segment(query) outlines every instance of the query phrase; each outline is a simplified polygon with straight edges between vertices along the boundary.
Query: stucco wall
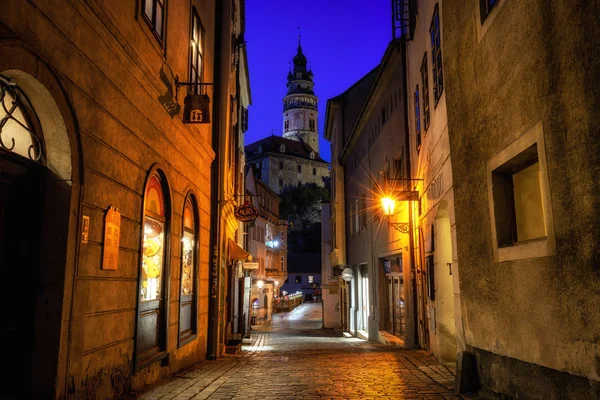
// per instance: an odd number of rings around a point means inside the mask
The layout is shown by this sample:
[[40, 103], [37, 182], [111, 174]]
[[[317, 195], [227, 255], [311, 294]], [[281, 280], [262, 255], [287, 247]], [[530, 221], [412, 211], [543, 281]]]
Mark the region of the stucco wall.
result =
[[[600, 277], [598, 247], [600, 232], [598, 181], [600, 145], [598, 124], [600, 92], [596, 83], [600, 81], [600, 28], [597, 23], [600, 7], [599, 3], [559, 0], [525, 2], [502, 0], [482, 28], [479, 17], [478, 0], [459, 0], [444, 3], [444, 69], [446, 81], [450, 143], [452, 149], [458, 252], [461, 263], [460, 283], [466, 340], [468, 345], [491, 352], [493, 356], [478, 358], [488, 370], [498, 355], [600, 381], [600, 327], [597, 322], [600, 318]], [[556, 240], [556, 255], [505, 262], [494, 262], [486, 170], [487, 161], [540, 122], [544, 135], [551, 203]], [[484, 383], [494, 389], [514, 395], [537, 396], [534, 389], [508, 384], [516, 375], [499, 362], [496, 371]]]

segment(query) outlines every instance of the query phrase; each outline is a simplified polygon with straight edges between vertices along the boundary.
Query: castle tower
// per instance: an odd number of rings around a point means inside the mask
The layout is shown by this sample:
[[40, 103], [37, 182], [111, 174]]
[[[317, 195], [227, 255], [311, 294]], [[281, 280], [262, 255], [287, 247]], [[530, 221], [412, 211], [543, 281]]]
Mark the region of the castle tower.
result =
[[297, 53], [293, 60], [293, 70], [290, 70], [287, 79], [287, 93], [283, 100], [283, 137], [298, 141], [302, 140], [306, 143], [317, 153], [319, 153], [318, 116], [317, 105], [318, 99], [314, 94], [313, 88], [314, 84], [312, 71], [307, 68], [307, 57], [303, 54], [299, 37], [298, 44]]

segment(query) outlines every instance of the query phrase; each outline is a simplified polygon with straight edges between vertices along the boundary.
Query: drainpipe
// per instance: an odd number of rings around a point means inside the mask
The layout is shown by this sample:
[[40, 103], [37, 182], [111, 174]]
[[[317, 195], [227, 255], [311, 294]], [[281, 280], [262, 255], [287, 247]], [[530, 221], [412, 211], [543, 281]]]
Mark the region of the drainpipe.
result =
[[[409, 203], [409, 250], [411, 266], [411, 281], [412, 293], [413, 313], [414, 327], [413, 325], [414, 344], [416, 348], [418, 341], [418, 303], [416, 277], [416, 268], [414, 242], [413, 204], [411, 200]], [[402, 55], [402, 75], [404, 103], [404, 108], [405, 116], [404, 120], [405, 126], [405, 139], [406, 157], [408, 182], [412, 190], [412, 184], [411, 161], [410, 157], [411, 153], [409, 133], [408, 117], [409, 113], [408, 101], [407, 72], [406, 50], [407, 44], [406, 36], [403, 36], [401, 53]]]
[[222, 29], [223, 5], [221, 1], [217, 1], [215, 13], [215, 44], [214, 51], [213, 96], [212, 129], [212, 147], [215, 154], [211, 167], [210, 231], [209, 258], [211, 275], [210, 282], [209, 313], [207, 343], [207, 359], [212, 360], [217, 359], [219, 338], [219, 312], [220, 262], [220, 220], [221, 208], [219, 200], [219, 188], [220, 176], [219, 171], [220, 153], [219, 149], [220, 137], [220, 122], [221, 64]]

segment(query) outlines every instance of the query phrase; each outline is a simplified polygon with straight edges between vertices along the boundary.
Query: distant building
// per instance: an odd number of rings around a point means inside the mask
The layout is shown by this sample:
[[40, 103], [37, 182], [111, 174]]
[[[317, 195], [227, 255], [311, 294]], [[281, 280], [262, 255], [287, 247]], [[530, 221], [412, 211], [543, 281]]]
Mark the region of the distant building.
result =
[[251, 165], [246, 176], [246, 193], [252, 196], [252, 202], [260, 211], [260, 216], [252, 225], [247, 227], [247, 237], [248, 249], [257, 268], [249, 271], [249, 275], [251, 279], [251, 316], [256, 317], [254, 322], [261, 322], [271, 319], [273, 299], [279, 297], [279, 289], [288, 277], [287, 268], [287, 222], [279, 219], [279, 206], [280, 198], [263, 182], [255, 177]]
[[287, 93], [283, 100], [283, 136], [271, 136], [247, 145], [245, 150], [247, 163], [252, 164], [260, 180], [264, 182], [274, 191], [279, 194], [285, 186], [295, 186], [307, 183], [314, 183], [320, 186], [325, 186], [324, 179], [329, 177], [329, 164], [319, 156], [317, 99], [313, 90], [312, 71], [307, 68], [307, 60], [299, 43], [296, 55], [293, 60], [293, 70], [288, 73]]

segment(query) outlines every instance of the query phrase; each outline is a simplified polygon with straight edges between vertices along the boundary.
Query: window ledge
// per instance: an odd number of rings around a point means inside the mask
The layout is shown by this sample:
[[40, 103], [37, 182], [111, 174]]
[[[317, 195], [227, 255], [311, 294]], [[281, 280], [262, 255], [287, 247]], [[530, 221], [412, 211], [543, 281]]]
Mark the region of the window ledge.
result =
[[541, 238], [533, 239], [526, 241], [518, 242], [511, 246], [501, 247], [497, 249], [497, 254], [496, 261], [501, 262], [515, 260], [536, 258], [550, 256], [555, 254], [555, 250], [551, 240], [550, 242], [546, 236]]

